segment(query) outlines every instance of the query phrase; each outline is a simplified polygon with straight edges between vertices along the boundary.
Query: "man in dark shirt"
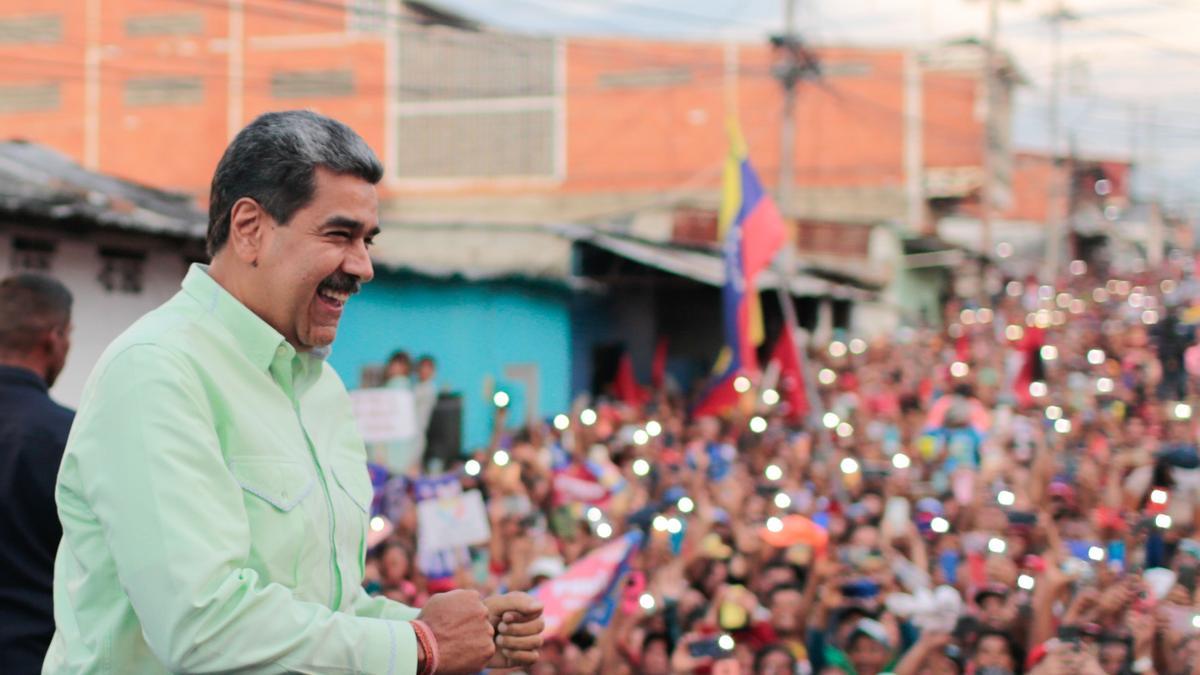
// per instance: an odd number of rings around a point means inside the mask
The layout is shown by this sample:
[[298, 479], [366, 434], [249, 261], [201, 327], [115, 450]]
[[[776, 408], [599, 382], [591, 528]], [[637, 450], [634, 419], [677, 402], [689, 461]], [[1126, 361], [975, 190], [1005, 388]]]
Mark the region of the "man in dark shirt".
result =
[[63, 368], [70, 344], [72, 295], [58, 280], [23, 273], [0, 281], [0, 671], [13, 675], [39, 672], [54, 630], [52, 599], [52, 578], [55, 555], [62, 533], [53, 498], [56, 479], [74, 412], [52, 401], [47, 392]]

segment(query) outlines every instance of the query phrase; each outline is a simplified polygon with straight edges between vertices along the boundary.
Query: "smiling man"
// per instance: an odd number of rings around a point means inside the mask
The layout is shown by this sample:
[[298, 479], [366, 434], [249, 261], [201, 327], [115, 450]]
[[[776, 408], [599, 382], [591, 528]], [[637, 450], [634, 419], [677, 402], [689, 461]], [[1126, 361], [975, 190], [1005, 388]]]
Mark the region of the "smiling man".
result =
[[281, 672], [330, 673], [462, 673], [532, 664], [541, 645], [541, 605], [524, 593], [487, 598], [465, 590], [432, 597], [421, 612], [363, 592], [365, 537], [372, 491], [345, 387], [325, 361], [346, 302], [374, 275], [367, 250], [378, 229], [376, 186], [383, 167], [362, 139], [343, 124], [308, 111], [264, 114], [239, 133], [220, 160], [212, 183], [208, 238], [211, 266], [194, 265], [176, 296], [138, 321], [106, 350], [87, 384], [59, 474], [56, 497], [64, 534], [56, 559], [54, 586], [56, 632], [44, 665], [44, 673]]

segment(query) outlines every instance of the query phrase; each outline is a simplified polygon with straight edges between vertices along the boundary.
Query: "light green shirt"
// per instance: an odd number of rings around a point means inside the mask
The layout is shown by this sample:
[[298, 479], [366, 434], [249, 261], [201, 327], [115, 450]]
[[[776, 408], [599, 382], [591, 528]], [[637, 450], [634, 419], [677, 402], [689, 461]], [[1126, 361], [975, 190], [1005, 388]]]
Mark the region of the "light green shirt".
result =
[[386, 599], [369, 597], [362, 588], [366, 532], [372, 495], [363, 443], [356, 429], [344, 385], [320, 354], [298, 353], [278, 333], [210, 278], [204, 266], [194, 265], [176, 296], [135, 323], [105, 351], [88, 381], [60, 469], [56, 497], [64, 534], [57, 556], [54, 579], [55, 632], [43, 673], [282, 672], [325, 673], [415, 673], [417, 646], [410, 623], [417, 611]]

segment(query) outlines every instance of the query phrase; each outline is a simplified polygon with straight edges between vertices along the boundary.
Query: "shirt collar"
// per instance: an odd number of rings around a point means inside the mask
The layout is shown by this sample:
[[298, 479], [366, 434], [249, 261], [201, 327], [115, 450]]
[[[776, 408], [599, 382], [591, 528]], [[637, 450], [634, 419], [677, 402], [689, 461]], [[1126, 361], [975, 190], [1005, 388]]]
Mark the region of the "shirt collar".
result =
[[43, 378], [27, 368], [15, 366], [0, 365], [0, 384], [28, 386], [43, 392], [48, 392], [48, 388], [46, 383]]
[[[210, 276], [207, 265], [195, 263], [190, 268], [182, 283], [183, 290], [195, 299], [220, 323], [228, 330], [239, 347], [256, 366], [265, 371], [276, 361], [290, 363], [297, 355], [295, 348], [276, 330], [232, 295]], [[331, 350], [329, 346], [311, 349], [308, 353], [312, 358], [319, 361], [327, 358]]]

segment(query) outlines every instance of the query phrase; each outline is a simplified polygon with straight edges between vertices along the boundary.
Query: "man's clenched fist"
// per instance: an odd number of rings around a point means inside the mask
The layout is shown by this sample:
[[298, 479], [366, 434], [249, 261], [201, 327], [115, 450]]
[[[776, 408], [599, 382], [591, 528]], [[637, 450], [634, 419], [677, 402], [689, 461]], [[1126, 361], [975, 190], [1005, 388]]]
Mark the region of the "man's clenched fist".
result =
[[489, 611], [478, 592], [466, 590], [458, 590], [432, 596], [425, 605], [418, 618], [430, 627], [438, 643], [439, 673], [451, 675], [477, 673], [485, 668], [495, 653], [494, 630], [493, 625], [489, 620]]

